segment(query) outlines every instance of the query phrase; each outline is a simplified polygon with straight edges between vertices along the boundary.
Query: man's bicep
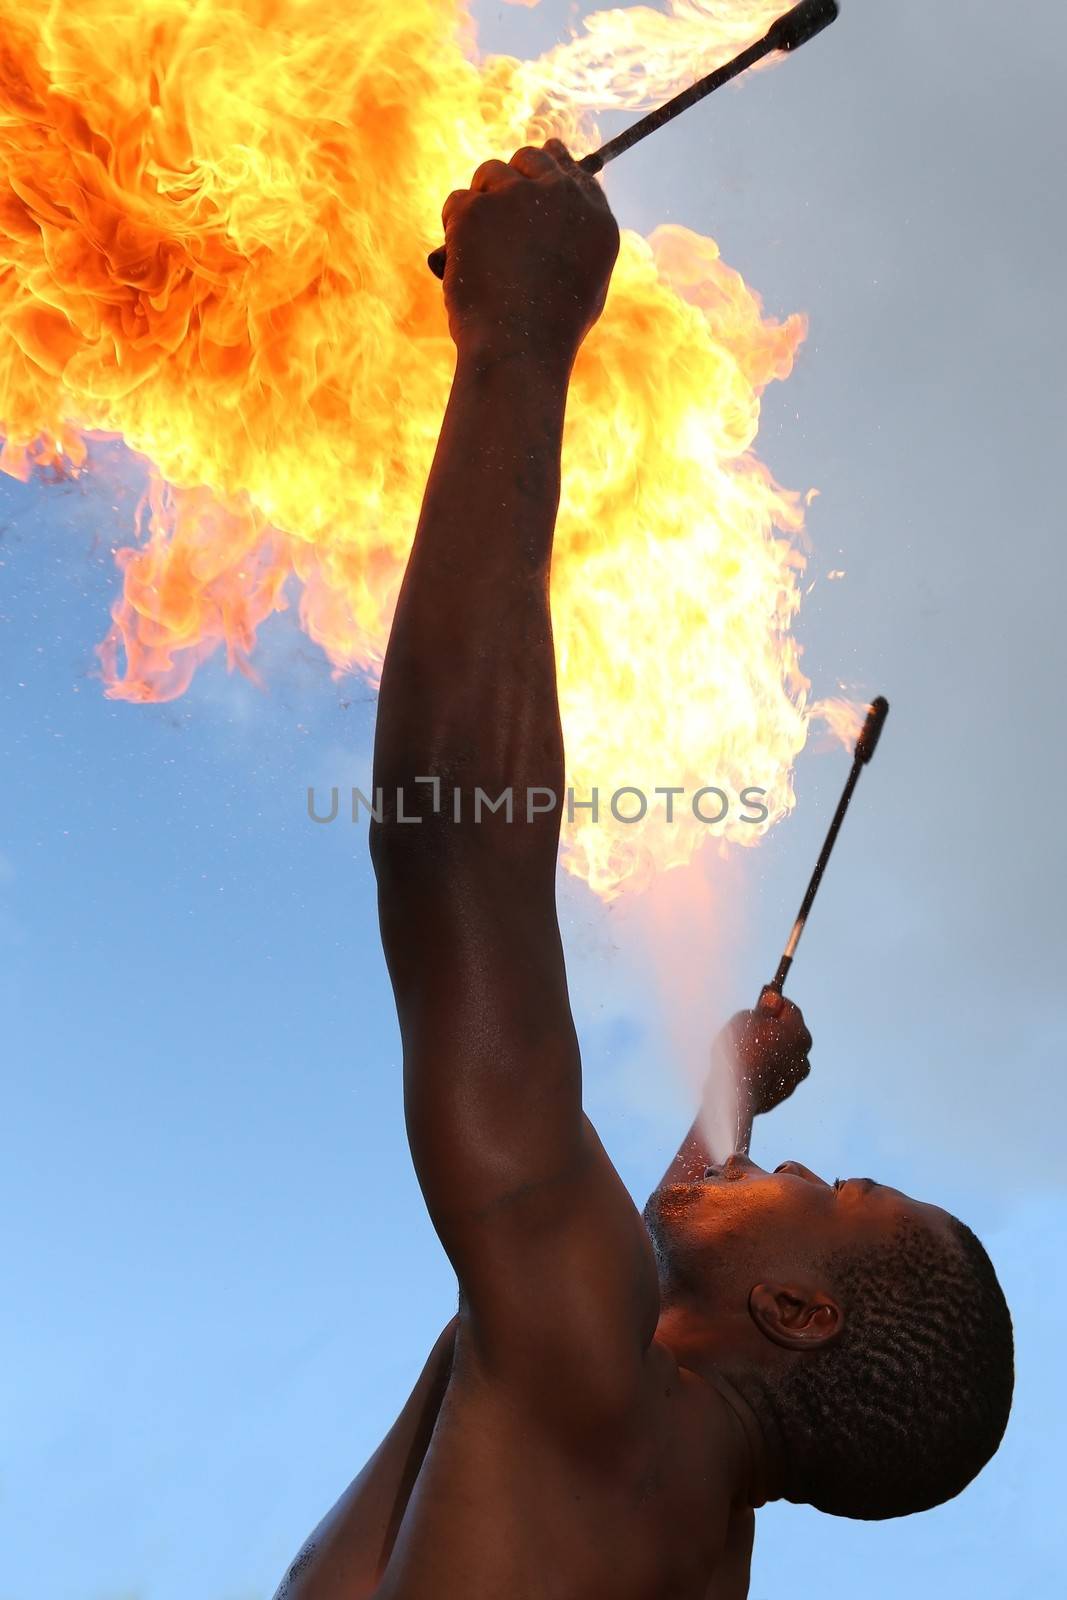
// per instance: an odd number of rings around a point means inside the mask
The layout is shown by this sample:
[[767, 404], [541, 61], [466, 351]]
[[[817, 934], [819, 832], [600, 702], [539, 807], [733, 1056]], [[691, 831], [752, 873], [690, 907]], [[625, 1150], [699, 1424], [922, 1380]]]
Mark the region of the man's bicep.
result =
[[460, 1280], [471, 1331], [490, 1364], [520, 1364], [527, 1373], [587, 1338], [606, 1344], [616, 1336], [623, 1362], [651, 1340], [659, 1301], [654, 1263], [641, 1218], [582, 1110], [580, 1062], [553, 899], [516, 883], [494, 899], [458, 881], [444, 904], [424, 901], [417, 946], [402, 944], [403, 929], [388, 924], [402, 902], [395, 897], [382, 918], [404, 1040], [405, 1106], [413, 1159], [432, 1220]]
[[[562, 950], [552, 903], [539, 907], [531, 895], [508, 904], [504, 895], [466, 884], [460, 875], [443, 895], [422, 900], [418, 922], [385, 935], [404, 1045], [404, 1103], [412, 1155], [429, 1211], [447, 1248], [457, 1225], [520, 1192], [546, 1182], [577, 1159], [582, 1127], [580, 1058], [570, 1008]], [[383, 931], [396, 914], [396, 904], [383, 914]]]

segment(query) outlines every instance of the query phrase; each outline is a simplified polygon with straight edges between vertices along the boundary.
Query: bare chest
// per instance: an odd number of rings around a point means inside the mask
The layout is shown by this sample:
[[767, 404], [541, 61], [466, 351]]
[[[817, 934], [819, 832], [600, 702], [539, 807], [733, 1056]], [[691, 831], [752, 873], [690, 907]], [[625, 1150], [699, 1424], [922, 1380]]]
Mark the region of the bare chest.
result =
[[452, 1394], [443, 1408], [375, 1600], [504, 1600], [709, 1600], [714, 1572], [724, 1549], [729, 1518], [727, 1485], [717, 1481], [713, 1439], [706, 1438], [680, 1394], [644, 1401], [632, 1427], [613, 1427], [600, 1438], [561, 1439], [520, 1410]]

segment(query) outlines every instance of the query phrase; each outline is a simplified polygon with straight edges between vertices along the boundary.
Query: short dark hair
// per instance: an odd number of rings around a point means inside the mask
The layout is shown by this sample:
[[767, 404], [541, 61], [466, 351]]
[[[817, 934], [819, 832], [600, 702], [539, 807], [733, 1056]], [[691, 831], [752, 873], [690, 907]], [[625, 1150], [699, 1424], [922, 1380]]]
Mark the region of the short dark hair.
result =
[[833, 1514], [874, 1521], [929, 1509], [955, 1496], [972, 1480], [998, 1448], [1008, 1420], [1014, 1383], [1013, 1336], [1009, 1311], [992, 1263], [972, 1230], [952, 1217], [947, 1235], [910, 1218], [902, 1221], [890, 1242], [857, 1255], [838, 1251], [825, 1264], [829, 1283], [846, 1316], [841, 1339], [803, 1359], [761, 1392], [760, 1401], [769, 1407], [787, 1455], [787, 1497]]

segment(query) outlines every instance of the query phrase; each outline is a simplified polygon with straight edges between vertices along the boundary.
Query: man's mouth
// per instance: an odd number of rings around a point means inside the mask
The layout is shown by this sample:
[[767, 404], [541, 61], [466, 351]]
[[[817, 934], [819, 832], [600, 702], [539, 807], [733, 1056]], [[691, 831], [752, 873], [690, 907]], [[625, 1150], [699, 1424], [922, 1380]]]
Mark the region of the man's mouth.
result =
[[727, 1158], [726, 1162], [709, 1164], [704, 1168], [703, 1182], [726, 1182], [737, 1181], [745, 1177], [754, 1168], [754, 1164], [745, 1156], [735, 1153]]

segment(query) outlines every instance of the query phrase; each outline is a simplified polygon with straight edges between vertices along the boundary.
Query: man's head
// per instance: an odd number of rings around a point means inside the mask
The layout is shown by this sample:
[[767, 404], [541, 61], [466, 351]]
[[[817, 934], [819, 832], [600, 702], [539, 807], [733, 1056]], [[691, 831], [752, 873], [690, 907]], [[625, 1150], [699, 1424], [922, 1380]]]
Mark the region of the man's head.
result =
[[662, 1190], [651, 1198], [644, 1214], [659, 1262], [664, 1302], [686, 1342], [740, 1388], [782, 1453], [785, 1497], [838, 1514], [875, 1520], [929, 1508], [960, 1492], [997, 1449], [1007, 1421], [1014, 1381], [1011, 1319], [991, 1263], [975, 1235], [945, 1212], [864, 1178], [827, 1183], [798, 1163], [788, 1162], [771, 1174], [736, 1156], [722, 1168], [710, 1168], [705, 1182]]

